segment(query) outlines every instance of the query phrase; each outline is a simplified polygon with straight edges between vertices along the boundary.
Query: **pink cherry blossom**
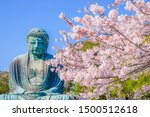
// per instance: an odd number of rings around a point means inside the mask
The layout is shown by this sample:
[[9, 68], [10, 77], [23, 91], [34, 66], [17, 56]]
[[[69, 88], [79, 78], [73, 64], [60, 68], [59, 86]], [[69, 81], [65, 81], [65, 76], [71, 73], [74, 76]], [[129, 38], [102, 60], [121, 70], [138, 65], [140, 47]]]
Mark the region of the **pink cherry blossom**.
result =
[[102, 6], [97, 5], [99, 4], [92, 4], [90, 5], [90, 9], [94, 14], [98, 13], [103, 14], [104, 12], [104, 7]]
[[[60, 18], [67, 22], [71, 29], [69, 32], [61, 31], [61, 34], [66, 42], [66, 46], [63, 50], [59, 50], [55, 56], [56, 61], [51, 61], [48, 63], [57, 67], [57, 63], [63, 65], [63, 68], [59, 72], [60, 77], [66, 81], [70, 81], [79, 82], [81, 86], [91, 87], [95, 88], [93, 92], [88, 92], [88, 90], [80, 94], [82, 97], [89, 98], [97, 98], [101, 95], [107, 92], [107, 86], [115, 83], [114, 77], [116, 77], [123, 81], [130, 77], [134, 79], [138, 77], [142, 72], [147, 72], [149, 68], [150, 64], [150, 42], [147, 38], [150, 34], [150, 2], [145, 2], [142, 0], [115, 0], [113, 6], [116, 6], [111, 10], [109, 11], [108, 15], [104, 15], [105, 8], [96, 4], [91, 4], [89, 7], [89, 13], [86, 8], [85, 16], [81, 17], [74, 17], [74, 23], [65, 17], [63, 13], [60, 14]], [[120, 14], [118, 9], [116, 7], [121, 4], [125, 5], [125, 10], [134, 11], [134, 14], [130, 15], [124, 14]], [[98, 45], [84, 51], [82, 49], [83, 45], [81, 42], [86, 39], [92, 43]], [[142, 94], [138, 92], [149, 91], [149, 87], [144, 86], [136, 92], [135, 90], [135, 98]], [[70, 39], [82, 41], [72, 45]], [[110, 98], [110, 94], [107, 94], [107, 97]], [[118, 94], [120, 93], [118, 90]]]
[[65, 17], [64, 13], [62, 11], [59, 16], [60, 19], [64, 19]]

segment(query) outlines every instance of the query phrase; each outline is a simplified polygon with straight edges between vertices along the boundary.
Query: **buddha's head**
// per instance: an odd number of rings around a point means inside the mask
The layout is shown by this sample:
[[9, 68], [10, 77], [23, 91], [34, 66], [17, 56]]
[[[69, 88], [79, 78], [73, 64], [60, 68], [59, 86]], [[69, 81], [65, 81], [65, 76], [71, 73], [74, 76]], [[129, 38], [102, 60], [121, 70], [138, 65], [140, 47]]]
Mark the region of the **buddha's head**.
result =
[[30, 30], [27, 35], [27, 40], [28, 50], [29, 54], [31, 54], [35, 56], [41, 56], [47, 53], [47, 52], [49, 37], [45, 30], [44, 30], [40, 28], [34, 28]]

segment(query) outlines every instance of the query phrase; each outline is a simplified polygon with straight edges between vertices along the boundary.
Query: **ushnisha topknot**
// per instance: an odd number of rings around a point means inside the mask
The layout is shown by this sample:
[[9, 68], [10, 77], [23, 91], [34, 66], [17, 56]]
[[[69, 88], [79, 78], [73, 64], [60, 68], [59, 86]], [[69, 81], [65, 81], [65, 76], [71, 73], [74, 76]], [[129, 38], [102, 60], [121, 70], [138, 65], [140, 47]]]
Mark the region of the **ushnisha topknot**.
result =
[[27, 40], [28, 42], [28, 38], [31, 36], [33, 36], [44, 37], [44, 39], [48, 42], [49, 41], [49, 37], [45, 30], [41, 28], [35, 28], [31, 29], [27, 34]]

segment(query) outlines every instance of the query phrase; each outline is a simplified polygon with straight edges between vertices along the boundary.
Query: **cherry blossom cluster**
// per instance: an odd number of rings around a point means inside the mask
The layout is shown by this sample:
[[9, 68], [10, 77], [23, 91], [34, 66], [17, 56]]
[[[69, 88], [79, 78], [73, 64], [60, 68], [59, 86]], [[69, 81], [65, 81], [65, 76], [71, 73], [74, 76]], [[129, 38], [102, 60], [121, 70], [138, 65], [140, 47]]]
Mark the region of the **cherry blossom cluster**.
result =
[[[150, 43], [149, 39], [150, 31], [150, 2], [144, 2], [144, 0], [116, 0], [110, 5], [110, 10], [108, 14], [105, 13], [105, 9], [103, 6], [99, 6], [98, 3], [90, 4], [89, 9], [86, 9], [85, 13], [83, 17], [74, 17], [72, 21], [66, 18], [66, 17], [62, 12], [59, 17], [68, 23], [71, 29], [70, 32], [61, 31], [61, 35], [62, 34], [67, 45], [63, 50], [59, 50], [55, 57], [59, 63], [59, 64], [63, 65], [63, 69], [59, 71], [60, 77], [66, 81], [70, 81], [79, 82], [81, 85], [89, 87], [94, 87], [93, 92], [88, 92], [87, 88], [87, 93], [81, 94], [84, 97], [93, 98], [106, 93], [107, 84], [117, 82], [113, 79], [116, 77], [123, 81], [128, 77], [137, 78], [140, 73], [148, 71], [150, 64]], [[83, 45], [82, 40], [86, 39], [94, 43], [99, 43], [99, 45], [87, 50], [88, 51], [82, 51]], [[118, 5], [122, 5], [121, 4], [125, 5], [124, 9], [128, 11], [132, 11], [132, 15], [123, 14], [119, 13]], [[72, 39], [78, 42], [75, 44], [71, 44], [70, 41]]]

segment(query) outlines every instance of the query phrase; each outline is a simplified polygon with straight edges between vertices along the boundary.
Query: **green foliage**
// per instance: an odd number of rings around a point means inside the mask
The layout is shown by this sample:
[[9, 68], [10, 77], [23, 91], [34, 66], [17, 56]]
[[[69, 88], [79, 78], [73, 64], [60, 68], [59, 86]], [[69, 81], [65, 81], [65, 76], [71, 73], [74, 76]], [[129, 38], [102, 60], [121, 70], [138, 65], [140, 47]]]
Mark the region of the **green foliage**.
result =
[[[109, 99], [123, 99], [130, 100], [135, 98], [133, 98], [135, 91], [139, 89], [139, 91], [142, 87], [142, 86], [146, 85], [150, 85], [150, 72], [149, 72], [145, 74], [144, 73], [140, 75], [140, 77], [136, 79], [138, 80], [134, 80], [130, 78], [129, 78], [124, 81], [119, 80], [118, 78], [114, 78], [115, 82], [115, 84], [108, 84], [107, 89], [107, 94], [104, 94], [99, 96], [99, 100], [105, 100], [109, 98], [107, 97], [108, 93], [110, 97]], [[95, 87], [89, 87], [81, 86], [80, 83], [75, 83], [72, 81], [73, 82], [68, 82], [69, 86], [68, 84], [66, 88], [65, 86], [65, 93], [70, 93], [76, 96], [79, 96], [81, 92], [82, 93], [93, 92], [94, 88]], [[150, 92], [148, 92], [144, 94], [143, 95], [140, 99], [150, 99]], [[114, 90], [109, 90], [113, 87], [111, 86], [116, 86], [112, 89]], [[95, 98], [91, 99], [94, 100], [95, 100]], [[120, 85], [120, 87], [117, 86]]]
[[147, 99], [150, 100], [150, 93], [148, 93], [144, 95], [140, 98], [143, 100]]
[[0, 74], [0, 94], [8, 93], [9, 92], [8, 79], [8, 72], [3, 72], [1, 73]]
[[99, 100], [107, 100], [106, 94], [101, 95], [99, 96]]
[[88, 40], [84, 40], [83, 43], [82, 41], [83, 47], [80, 49], [84, 52], [88, 51], [87, 50], [99, 45], [99, 43], [94, 43]]
[[148, 43], [149, 41], [150, 43], [150, 35], [146, 35], [145, 37], [144, 35], [144, 38], [142, 42], [141, 46]]
[[[64, 83], [66, 84], [64, 89], [64, 93], [68, 93], [69, 92], [74, 95], [79, 96], [79, 94], [86, 91], [87, 89], [87, 87], [85, 86], [81, 86], [80, 83], [71, 81], [71, 82]], [[90, 88], [90, 90], [91, 90], [91, 89]]]
[[72, 93], [76, 94], [74, 95], [78, 95], [82, 92], [85, 92], [87, 88], [87, 87], [79, 85], [81, 84], [79, 83], [75, 83], [75, 87], [72, 91]]
[[115, 87], [114, 90], [111, 91], [110, 96], [113, 97], [117, 97], [117, 93], [118, 87]]
[[64, 89], [64, 93], [66, 94], [69, 93], [74, 96], [76, 97], [80, 97], [80, 93], [93, 92], [95, 88], [93, 87], [88, 87], [80, 85], [80, 83], [79, 82], [75, 82], [71, 81], [72, 82], [68, 82], [64, 83], [66, 84]]
[[[150, 85], [150, 72], [146, 73], [148, 74], [144, 74], [144, 73], [140, 75], [140, 76], [137, 80], [133, 80], [130, 78], [128, 78], [128, 79], [124, 81], [120, 81], [119, 78], [117, 84], [120, 85], [121, 85], [121, 89], [116, 86], [111, 92], [110, 90], [110, 96], [113, 98], [120, 98], [129, 99], [133, 99], [133, 96], [136, 90], [140, 90], [142, 87], [142, 86], [146, 85]], [[143, 95], [141, 99], [150, 99], [150, 93], [148, 92], [144, 94]], [[108, 89], [110, 88], [109, 86]], [[120, 92], [119, 94], [117, 93]]]

